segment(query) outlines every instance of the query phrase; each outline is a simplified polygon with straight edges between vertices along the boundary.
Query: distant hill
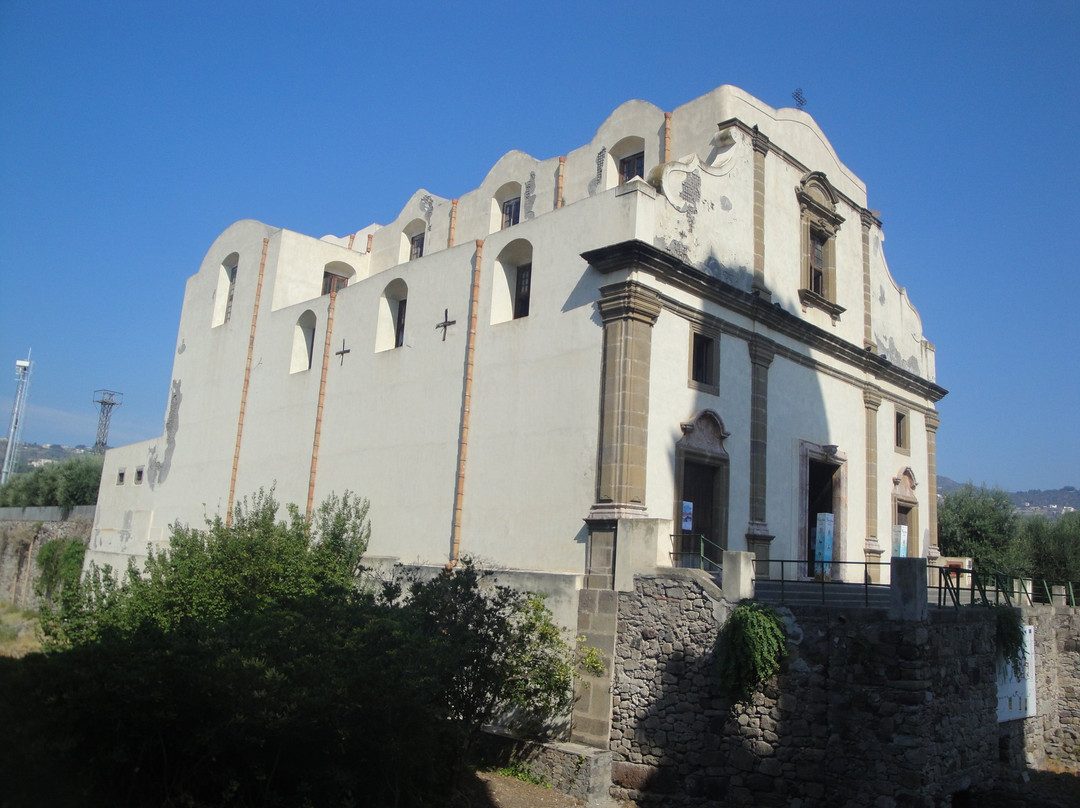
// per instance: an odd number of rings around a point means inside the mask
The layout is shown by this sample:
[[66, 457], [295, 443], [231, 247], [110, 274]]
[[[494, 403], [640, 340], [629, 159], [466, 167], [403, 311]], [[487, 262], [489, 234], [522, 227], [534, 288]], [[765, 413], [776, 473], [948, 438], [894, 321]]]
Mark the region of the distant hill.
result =
[[[59, 461], [73, 455], [90, 453], [92, 447], [84, 445], [71, 446], [58, 444], [45, 444], [23, 443], [19, 450], [15, 473], [24, 472], [50, 461]], [[4, 456], [7, 448], [7, 437], [0, 438], [0, 462]]]
[[[1053, 517], [1072, 509], [1080, 511], [1080, 490], [1073, 486], [1065, 486], [1059, 489], [1047, 490], [1036, 489], [1014, 492], [1007, 492], [1012, 503], [1022, 514], [1033, 515], [1040, 514]], [[946, 495], [955, 491], [964, 485], [946, 477], [938, 476], [938, 494]]]

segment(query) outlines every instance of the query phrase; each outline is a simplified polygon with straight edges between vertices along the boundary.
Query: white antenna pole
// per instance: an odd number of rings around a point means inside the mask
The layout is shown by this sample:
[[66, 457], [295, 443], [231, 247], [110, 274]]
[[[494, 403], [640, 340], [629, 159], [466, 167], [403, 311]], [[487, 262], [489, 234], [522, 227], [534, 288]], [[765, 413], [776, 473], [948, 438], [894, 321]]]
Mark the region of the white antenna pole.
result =
[[27, 360], [16, 360], [16, 370], [17, 390], [13, 406], [3, 466], [0, 472], [0, 485], [7, 482], [17, 462], [17, 457], [21, 442], [21, 435], [23, 423], [23, 413], [27, 404], [32, 366], [30, 359], [31, 352], [28, 350]]

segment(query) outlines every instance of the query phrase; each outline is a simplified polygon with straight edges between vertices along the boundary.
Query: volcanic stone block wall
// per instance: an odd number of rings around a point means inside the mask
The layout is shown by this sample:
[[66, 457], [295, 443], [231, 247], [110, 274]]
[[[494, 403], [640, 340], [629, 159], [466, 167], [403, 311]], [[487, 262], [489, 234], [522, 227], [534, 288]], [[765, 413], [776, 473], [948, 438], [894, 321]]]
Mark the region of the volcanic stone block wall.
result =
[[983, 609], [935, 610], [927, 622], [890, 621], [885, 610], [803, 607], [781, 611], [787, 624], [789, 656], [780, 675], [747, 703], [733, 703], [717, 682], [714, 649], [717, 633], [731, 607], [711, 581], [695, 572], [679, 571], [678, 577], [640, 576], [632, 593], [621, 593], [613, 691], [612, 767], [613, 793], [649, 804], [701, 804], [702, 799], [759, 806], [804, 805], [929, 805], [971, 785], [988, 783], [997, 775], [998, 741], [993, 613]]
[[1024, 608], [1025, 621], [1035, 627], [1036, 687], [1036, 717], [1024, 722], [1024, 736], [1027, 766], [1080, 773], [1080, 608], [1044, 605]]

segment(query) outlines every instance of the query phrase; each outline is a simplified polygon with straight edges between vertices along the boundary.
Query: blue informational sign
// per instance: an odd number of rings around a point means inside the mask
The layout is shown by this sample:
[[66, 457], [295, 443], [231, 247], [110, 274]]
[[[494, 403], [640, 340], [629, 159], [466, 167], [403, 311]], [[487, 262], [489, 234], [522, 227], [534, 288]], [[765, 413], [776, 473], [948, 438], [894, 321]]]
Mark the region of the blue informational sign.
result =
[[693, 527], [693, 502], [683, 501], [681, 505], [681, 529], [684, 531], [692, 531]]
[[892, 557], [906, 557], [908, 544], [908, 527], [905, 525], [894, 525], [892, 531]]
[[831, 575], [831, 562], [833, 555], [834, 533], [834, 513], [818, 513], [816, 522], [815, 555], [819, 566], [814, 572], [826, 575]]

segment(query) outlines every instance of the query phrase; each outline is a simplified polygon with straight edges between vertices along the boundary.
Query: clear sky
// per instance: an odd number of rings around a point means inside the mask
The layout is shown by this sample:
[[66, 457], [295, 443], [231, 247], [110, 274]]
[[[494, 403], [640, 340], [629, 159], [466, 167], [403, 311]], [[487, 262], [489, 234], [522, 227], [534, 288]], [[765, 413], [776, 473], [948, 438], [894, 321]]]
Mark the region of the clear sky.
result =
[[391, 221], [418, 187], [451, 199], [476, 187], [500, 155], [515, 148], [545, 159], [583, 145], [618, 104], [637, 97], [669, 110], [723, 84], [737, 85], [775, 107], [791, 106], [796, 87], [845, 164], [867, 183], [870, 207], [882, 211], [889, 266], [922, 315], [926, 335], [937, 347], [938, 383], [951, 390], [940, 406], [939, 473], [1013, 490], [1080, 485], [1080, 271], [1076, 242], [1080, 221], [1080, 2], [611, 3], [244, 2], [191, 0], [179, 3], [0, 0], [0, 429], [5, 435], [15, 390], [14, 362], [33, 349], [34, 372], [23, 436], [27, 441], [92, 445], [97, 430], [93, 391], [105, 387], [125, 394], [112, 420], [111, 446], [153, 437], [162, 431], [184, 284], [221, 230], [246, 217], [318, 237]]

